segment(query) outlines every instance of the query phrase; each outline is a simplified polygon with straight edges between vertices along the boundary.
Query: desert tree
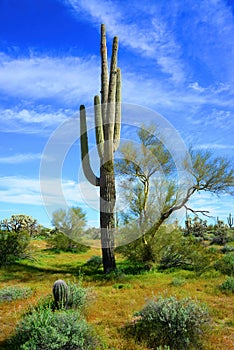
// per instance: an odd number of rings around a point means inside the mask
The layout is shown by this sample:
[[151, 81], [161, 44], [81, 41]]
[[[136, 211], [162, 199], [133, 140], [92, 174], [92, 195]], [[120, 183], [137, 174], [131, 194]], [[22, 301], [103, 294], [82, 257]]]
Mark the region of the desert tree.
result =
[[48, 240], [49, 244], [54, 248], [64, 250], [76, 250], [81, 247], [82, 243], [82, 234], [84, 233], [86, 222], [86, 215], [80, 207], [71, 207], [66, 210], [64, 209], [59, 209], [53, 212], [52, 217], [52, 224], [55, 228], [51, 231], [51, 235]]
[[1, 230], [10, 232], [17, 232], [26, 231], [29, 235], [31, 237], [37, 235], [40, 231], [41, 227], [38, 223], [36, 219], [35, 219], [30, 216], [23, 214], [14, 214], [9, 218], [3, 219], [0, 224], [1, 228]]
[[122, 176], [122, 194], [129, 202], [129, 210], [124, 212], [124, 223], [133, 221], [136, 230], [136, 220], [143, 247], [146, 251], [145, 255], [149, 261], [155, 237], [160, 227], [171, 219], [174, 213], [183, 208], [196, 214], [200, 213], [206, 215], [210, 213], [206, 210], [194, 210], [189, 204], [191, 198], [197, 193], [204, 192], [208, 192], [215, 195], [219, 195], [227, 193], [233, 195], [234, 171], [231, 161], [222, 157], [215, 157], [211, 151], [195, 150], [189, 149], [190, 159], [183, 159], [184, 170], [187, 175], [184, 182], [178, 182], [176, 175], [176, 166], [170, 154], [157, 136], [156, 127], [145, 127], [139, 128], [138, 135], [140, 146], [129, 142], [122, 146], [120, 150], [121, 156], [121, 160], [117, 162], [118, 171]]

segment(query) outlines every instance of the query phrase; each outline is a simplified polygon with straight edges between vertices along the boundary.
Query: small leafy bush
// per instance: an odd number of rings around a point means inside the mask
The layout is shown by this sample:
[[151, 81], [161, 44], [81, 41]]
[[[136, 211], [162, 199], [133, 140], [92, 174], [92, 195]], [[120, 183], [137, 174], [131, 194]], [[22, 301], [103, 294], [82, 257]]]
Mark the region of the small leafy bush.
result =
[[83, 287], [82, 288], [82, 284], [81, 280], [78, 284], [73, 283], [75, 282], [69, 282], [67, 283], [68, 287], [68, 308], [75, 309], [79, 310], [80, 311], [84, 310], [85, 307], [88, 299], [88, 289]]
[[136, 320], [133, 327], [129, 327], [138, 341], [146, 341], [149, 347], [155, 349], [159, 346], [169, 346], [170, 349], [182, 350], [183, 349], [190, 349], [199, 345], [205, 326], [207, 326], [209, 322], [209, 316], [205, 307], [198, 304], [189, 298], [178, 300], [174, 297], [165, 298], [159, 297], [157, 301], [152, 301], [146, 305], [143, 309], [135, 314]]
[[17, 326], [15, 335], [8, 342], [10, 349], [25, 350], [57, 350], [55, 349], [64, 350], [91, 350], [96, 348], [96, 341], [90, 327], [82, 317], [79, 312], [73, 310], [54, 312], [49, 308], [41, 308], [25, 316]]
[[230, 276], [234, 276], [234, 255], [233, 253], [229, 253], [229, 254], [224, 255], [222, 259], [218, 260], [215, 264], [215, 268], [222, 273]]
[[130, 289], [131, 288], [131, 284], [127, 283], [117, 283], [112, 286], [114, 289]]
[[99, 256], [93, 255], [95, 256], [93, 256], [86, 262], [85, 266], [90, 267], [90, 268], [98, 270], [101, 267], [102, 263], [102, 258]]
[[172, 286], [177, 286], [175, 287], [180, 286], [181, 286], [185, 284], [185, 280], [182, 278], [177, 277], [173, 278], [173, 279], [171, 283]]
[[222, 253], [226, 254], [229, 253], [234, 252], [234, 246], [225, 245], [222, 249], [221, 248]]
[[32, 289], [28, 287], [10, 286], [0, 289], [0, 302], [9, 301], [9, 302], [14, 300], [21, 299], [25, 299], [31, 296], [32, 294]]
[[0, 266], [5, 266], [14, 263], [18, 260], [20, 259], [29, 258], [30, 256], [29, 248], [30, 238], [29, 234], [25, 231], [13, 232], [15, 231], [0, 231]]
[[81, 253], [85, 252], [90, 248], [77, 242], [73, 240], [63, 233], [61, 232], [55, 231], [47, 240], [48, 245], [53, 249], [59, 251], [64, 251], [68, 252]]
[[107, 274], [103, 275], [103, 280], [108, 281], [116, 281], [121, 282], [126, 280], [126, 276], [122, 270], [117, 268], [117, 269], [114, 270]]
[[234, 277], [228, 277], [220, 286], [221, 291], [225, 292], [226, 293], [234, 293]]

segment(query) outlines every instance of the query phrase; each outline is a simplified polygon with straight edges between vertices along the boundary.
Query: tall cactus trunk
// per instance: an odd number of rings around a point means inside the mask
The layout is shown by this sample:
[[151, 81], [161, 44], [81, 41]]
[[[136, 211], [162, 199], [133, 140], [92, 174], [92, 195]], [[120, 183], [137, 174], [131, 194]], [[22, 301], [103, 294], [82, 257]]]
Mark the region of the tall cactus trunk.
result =
[[115, 218], [114, 212], [115, 206], [116, 193], [115, 188], [114, 165], [114, 161], [108, 161], [108, 163], [101, 165], [100, 172], [100, 218], [101, 236], [102, 250], [103, 264], [104, 272], [107, 273], [116, 268], [115, 258], [114, 253], [114, 240]]
[[110, 68], [110, 74], [108, 74], [106, 39], [105, 27], [102, 23], [101, 28], [101, 104], [99, 96], [95, 96], [94, 101], [95, 120], [96, 132], [96, 139], [99, 157], [100, 157], [100, 179], [94, 175], [90, 166], [88, 151], [88, 143], [85, 108], [82, 104], [80, 108], [81, 149], [82, 157], [82, 163], [85, 175], [89, 182], [96, 186], [100, 186], [100, 222], [102, 250], [103, 264], [104, 272], [107, 273], [116, 268], [114, 252], [115, 211], [116, 192], [115, 185], [114, 162], [114, 153], [118, 147], [120, 139], [121, 113], [121, 75], [120, 70], [117, 66], [117, 60], [118, 40], [115, 36], [113, 40], [111, 63]]

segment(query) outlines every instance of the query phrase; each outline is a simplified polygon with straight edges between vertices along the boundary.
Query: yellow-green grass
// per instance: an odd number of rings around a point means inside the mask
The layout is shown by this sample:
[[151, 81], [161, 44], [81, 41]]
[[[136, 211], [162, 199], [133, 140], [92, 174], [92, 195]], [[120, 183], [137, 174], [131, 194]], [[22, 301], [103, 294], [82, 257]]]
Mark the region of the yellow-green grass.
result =
[[[232, 295], [225, 295], [216, 287], [224, 281], [226, 277], [214, 271], [208, 272], [198, 278], [193, 272], [178, 270], [170, 273], [151, 271], [136, 275], [121, 274], [114, 279], [107, 279], [103, 277], [101, 270], [89, 270], [83, 266], [92, 255], [100, 255], [100, 249], [91, 249], [82, 254], [70, 253], [62, 253], [58, 254], [46, 248], [45, 241], [33, 241], [35, 260], [23, 262], [0, 270], [0, 288], [14, 285], [31, 287], [35, 293], [28, 299], [0, 303], [0, 349], [3, 341], [13, 334], [17, 322], [30, 305], [37, 303], [39, 299], [51, 293], [52, 287], [55, 280], [61, 278], [68, 282], [82, 278], [84, 286], [92, 287], [92, 299], [86, 315], [88, 322], [92, 324], [98, 334], [105, 344], [107, 349], [120, 349], [124, 350], [139, 349], [148, 349], [141, 344], [136, 344], [134, 340], [124, 336], [124, 325], [131, 321], [133, 313], [141, 309], [148, 300], [159, 295], [166, 296], [175, 295], [180, 298], [189, 297], [207, 305], [212, 318], [212, 325], [211, 330], [204, 340], [205, 345], [204, 349], [211, 350], [234, 349], [234, 299]], [[127, 265], [122, 256], [117, 255], [118, 266], [123, 269]], [[183, 285], [178, 285], [172, 282], [176, 279], [183, 280]]]

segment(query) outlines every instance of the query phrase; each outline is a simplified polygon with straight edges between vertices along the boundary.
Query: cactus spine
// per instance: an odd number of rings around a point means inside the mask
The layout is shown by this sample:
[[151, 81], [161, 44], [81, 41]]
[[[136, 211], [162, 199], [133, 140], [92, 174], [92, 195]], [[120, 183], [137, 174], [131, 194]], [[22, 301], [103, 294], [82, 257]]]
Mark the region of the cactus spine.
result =
[[117, 65], [118, 38], [115, 36], [113, 40], [110, 72], [108, 73], [106, 37], [105, 27], [102, 23], [101, 28], [101, 102], [99, 96], [94, 97], [95, 126], [96, 140], [100, 162], [100, 177], [96, 177], [91, 168], [89, 160], [88, 140], [87, 131], [85, 106], [80, 105], [80, 118], [81, 148], [82, 164], [84, 173], [89, 182], [96, 186], [100, 186], [100, 222], [102, 250], [104, 272], [107, 273], [116, 268], [114, 253], [114, 239], [115, 217], [114, 213], [116, 197], [114, 166], [114, 153], [118, 148], [120, 140], [121, 114], [121, 73]]
[[53, 286], [53, 294], [55, 303], [55, 307], [58, 309], [66, 307], [64, 308], [66, 308], [68, 304], [68, 287], [64, 280], [56, 280]]

